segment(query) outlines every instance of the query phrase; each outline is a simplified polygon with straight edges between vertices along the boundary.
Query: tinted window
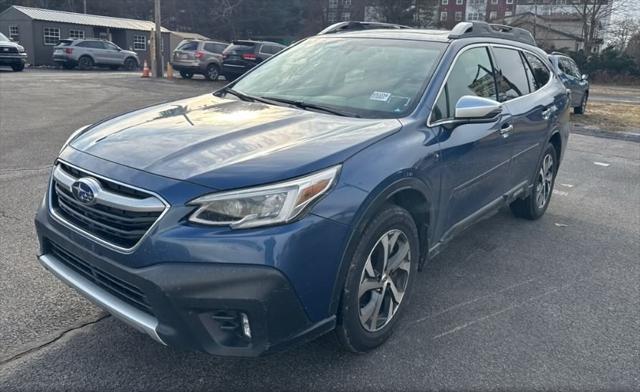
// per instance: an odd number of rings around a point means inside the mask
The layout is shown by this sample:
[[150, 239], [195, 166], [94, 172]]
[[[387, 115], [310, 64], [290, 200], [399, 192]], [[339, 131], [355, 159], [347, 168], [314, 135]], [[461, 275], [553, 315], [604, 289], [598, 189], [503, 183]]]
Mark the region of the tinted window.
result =
[[97, 49], [104, 49], [104, 45], [102, 42], [98, 41], [85, 41], [81, 42], [76, 45], [77, 47], [81, 47]]
[[437, 101], [433, 111], [433, 121], [448, 118], [453, 118], [455, 106], [458, 100], [465, 95], [470, 95], [484, 97], [496, 100], [495, 80], [493, 67], [488, 53], [486, 48], [473, 48], [464, 52], [459, 56]]
[[218, 54], [222, 53], [227, 46], [226, 44], [214, 43], [206, 43], [204, 46], [204, 50], [211, 53], [218, 53]]
[[74, 42], [71, 40], [61, 40], [58, 44], [58, 46], [69, 46]]
[[524, 55], [533, 72], [536, 83], [536, 90], [544, 86], [549, 80], [550, 76], [550, 72], [541, 60], [536, 56], [525, 51]]
[[224, 51], [224, 53], [234, 54], [238, 54], [253, 53], [253, 52], [255, 48], [255, 44], [256, 43], [240, 41], [242, 42], [237, 42], [228, 46]]
[[577, 65], [573, 60], [574, 59], [568, 59], [569, 65], [571, 72], [571, 74], [577, 78], [581, 78], [581, 74], [579, 69]]
[[558, 61], [559, 69], [564, 73], [570, 75], [572, 75], [572, 72], [570, 63], [568, 60], [568, 59], [563, 58], [559, 58]]
[[187, 51], [196, 51], [198, 47], [198, 42], [192, 42], [194, 41], [190, 42], [186, 42], [178, 46], [176, 50]]
[[495, 55], [497, 68], [500, 70], [500, 77], [498, 77], [498, 101], [503, 102], [525, 95], [529, 93], [529, 86], [523, 62], [519, 51], [510, 49], [495, 47], [493, 50]]
[[105, 42], [104, 44], [106, 48], [106, 49], [113, 50], [118, 50], [119, 48], [114, 44], [109, 42]]
[[529, 86], [529, 91], [532, 92], [536, 91], [537, 89], [535, 78], [533, 74], [532, 70], [525, 58], [524, 53], [520, 53], [524, 66]]

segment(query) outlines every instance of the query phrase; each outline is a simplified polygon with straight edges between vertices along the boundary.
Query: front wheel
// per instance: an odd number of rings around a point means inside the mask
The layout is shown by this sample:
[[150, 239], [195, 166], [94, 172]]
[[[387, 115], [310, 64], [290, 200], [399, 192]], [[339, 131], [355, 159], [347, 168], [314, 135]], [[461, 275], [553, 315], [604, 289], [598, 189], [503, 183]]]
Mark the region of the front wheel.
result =
[[389, 205], [383, 208], [367, 226], [356, 248], [351, 260], [342, 295], [336, 330], [339, 342], [346, 350], [354, 352], [366, 352], [383, 344], [392, 335], [393, 329], [408, 301], [419, 258], [419, 239], [416, 225], [410, 214], [403, 208], [393, 205]]
[[94, 67], [94, 63], [93, 59], [87, 56], [82, 56], [78, 61], [78, 67], [82, 70], [88, 70]]
[[207, 67], [205, 76], [208, 80], [212, 81], [216, 81], [220, 75], [220, 71], [217, 65], [213, 64], [212, 64]]
[[180, 71], [180, 74], [183, 79], [191, 79], [193, 77], [193, 73], [184, 71]]
[[138, 67], [138, 62], [133, 58], [127, 58], [124, 63], [124, 66], [125, 70], [130, 71], [135, 71]]
[[535, 220], [541, 217], [545, 212], [548, 207], [553, 191], [558, 164], [557, 160], [558, 154], [552, 144], [548, 144], [545, 150], [542, 160], [537, 168], [534, 184], [531, 194], [527, 198], [515, 200], [510, 207], [515, 216], [531, 220]]
[[24, 70], [25, 66], [25, 64], [21, 63], [19, 64], [15, 64], [11, 66], [12, 70], [15, 72], [20, 72]]

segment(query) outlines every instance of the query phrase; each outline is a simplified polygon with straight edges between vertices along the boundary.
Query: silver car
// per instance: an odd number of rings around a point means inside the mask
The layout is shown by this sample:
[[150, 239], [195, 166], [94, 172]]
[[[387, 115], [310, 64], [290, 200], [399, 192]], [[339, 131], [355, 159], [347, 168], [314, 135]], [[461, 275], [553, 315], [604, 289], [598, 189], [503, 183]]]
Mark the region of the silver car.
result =
[[120, 47], [109, 41], [97, 39], [66, 39], [60, 41], [53, 51], [53, 61], [67, 69], [72, 69], [77, 66], [81, 69], [90, 69], [94, 66], [104, 66], [113, 69], [123, 68], [130, 71], [136, 70], [140, 64], [136, 52], [121, 49]]
[[229, 44], [222, 42], [198, 40], [183, 40], [174, 51], [172, 56], [171, 63], [174, 69], [179, 72], [182, 78], [191, 79], [194, 74], [202, 74], [208, 79], [213, 81], [217, 80], [221, 72], [222, 64], [222, 53]]

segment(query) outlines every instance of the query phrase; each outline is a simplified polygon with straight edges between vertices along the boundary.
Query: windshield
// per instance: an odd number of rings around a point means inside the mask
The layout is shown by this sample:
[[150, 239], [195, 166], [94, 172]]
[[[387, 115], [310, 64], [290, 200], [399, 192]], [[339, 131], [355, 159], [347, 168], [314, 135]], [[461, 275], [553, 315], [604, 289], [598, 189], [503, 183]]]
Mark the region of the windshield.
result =
[[305, 41], [289, 49], [258, 68], [235, 84], [232, 89], [248, 96], [293, 101], [308, 105], [327, 107], [367, 118], [398, 118], [412, 111], [420, 97], [446, 45], [436, 42], [384, 39], [354, 38], [332, 38], [316, 37]]
[[0, 42], [9, 41], [10, 41], [6, 36], [1, 33], [0, 34]]

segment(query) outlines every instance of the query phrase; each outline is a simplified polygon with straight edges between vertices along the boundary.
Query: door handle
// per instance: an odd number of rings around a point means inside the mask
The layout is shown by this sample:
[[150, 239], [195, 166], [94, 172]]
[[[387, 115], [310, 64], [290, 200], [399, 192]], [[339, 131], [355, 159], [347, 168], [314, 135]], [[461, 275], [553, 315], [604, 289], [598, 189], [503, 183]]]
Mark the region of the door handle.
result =
[[500, 134], [505, 138], [507, 138], [511, 133], [514, 129], [514, 126], [511, 124], [504, 124], [500, 130]]

